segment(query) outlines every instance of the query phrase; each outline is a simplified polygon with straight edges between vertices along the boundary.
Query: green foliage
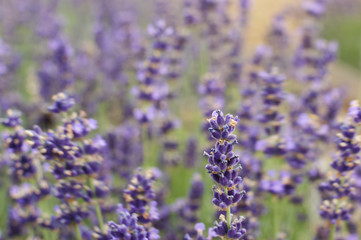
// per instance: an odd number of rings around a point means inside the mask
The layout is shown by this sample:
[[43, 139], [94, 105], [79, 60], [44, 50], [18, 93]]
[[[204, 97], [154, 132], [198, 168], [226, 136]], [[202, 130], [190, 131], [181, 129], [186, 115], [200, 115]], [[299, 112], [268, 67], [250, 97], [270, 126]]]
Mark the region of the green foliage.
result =
[[360, 69], [361, 63], [361, 20], [359, 14], [343, 14], [333, 13], [324, 21], [324, 25], [323, 34], [326, 38], [338, 41], [339, 45], [339, 58], [340, 60], [357, 68]]

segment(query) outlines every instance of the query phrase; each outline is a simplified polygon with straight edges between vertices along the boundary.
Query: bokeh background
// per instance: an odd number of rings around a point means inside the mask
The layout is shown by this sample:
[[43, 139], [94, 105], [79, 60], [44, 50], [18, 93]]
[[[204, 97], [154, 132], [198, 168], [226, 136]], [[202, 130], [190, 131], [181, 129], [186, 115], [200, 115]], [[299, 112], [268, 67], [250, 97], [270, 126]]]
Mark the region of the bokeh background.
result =
[[[59, 120], [45, 110], [51, 101], [50, 94], [66, 90], [75, 95], [76, 109], [85, 109], [89, 116], [99, 121], [96, 133], [105, 136], [118, 131], [122, 134], [126, 130], [135, 128], [138, 135], [140, 130], [134, 123], [128, 123], [133, 114], [128, 108], [132, 108], [136, 99], [132, 93], [137, 85], [137, 66], [127, 59], [129, 55], [116, 34], [112, 35], [112, 28], [106, 29], [100, 19], [110, 17], [130, 18], [133, 38], [139, 40], [132, 43], [135, 48], [145, 48], [144, 59], [152, 43], [147, 33], [147, 26], [161, 18], [169, 18], [177, 22], [182, 16], [183, 1], [177, 0], [162, 1], [128, 0], [93, 1], [87, 0], [62, 0], [57, 1], [35, 0], [0, 0], [0, 55], [12, 55], [14, 62], [14, 71], [8, 75], [0, 75], [1, 113], [4, 117], [7, 108], [16, 108], [22, 111], [25, 128], [31, 128], [35, 123], [45, 127], [54, 127]], [[197, 54], [192, 55], [192, 50], [188, 49], [182, 76], [176, 86], [179, 95], [177, 101], [169, 102], [169, 107], [181, 124], [170, 137], [178, 142], [182, 162], [176, 166], [163, 168], [170, 174], [165, 180], [170, 187], [165, 196], [166, 203], [172, 204], [187, 196], [193, 174], [198, 171], [205, 182], [205, 192], [202, 202], [199, 217], [208, 227], [212, 225], [214, 210], [211, 206], [211, 187], [213, 183], [204, 169], [206, 161], [201, 154], [210, 146], [206, 136], [201, 127], [206, 120], [200, 108], [197, 87], [198, 82], [209, 69], [209, 53], [202, 47], [207, 43], [202, 38], [196, 36], [191, 40]], [[361, 98], [361, 0], [329, 0], [327, 11], [319, 22], [321, 36], [328, 40], [337, 41], [339, 45], [338, 59], [330, 68], [328, 78], [333, 86], [338, 86], [344, 91], [345, 103], [341, 112], [345, 112], [350, 100]], [[304, 21], [304, 16], [297, 12], [303, 1], [295, 0], [252, 0], [248, 14], [247, 27], [238, 33], [244, 37], [243, 55], [244, 59], [250, 59], [258, 46], [267, 42], [266, 38], [275, 15], [285, 13], [291, 15], [286, 25], [290, 38], [296, 38], [301, 34], [300, 27]], [[286, 202], [261, 217], [262, 230], [259, 239], [270, 239], [272, 217], [282, 211], [283, 228], [289, 233], [289, 239], [311, 239], [320, 220], [317, 213], [319, 199], [316, 189], [311, 189], [306, 183], [299, 187], [300, 194], [309, 196], [301, 209]], [[53, 70], [47, 61], [52, 58], [52, 44], [66, 44], [67, 56], [75, 73], [75, 83], [70, 87], [55, 86], [52, 90], [45, 87], [51, 85]], [[235, 87], [226, 90], [227, 105], [224, 110], [235, 114], [240, 102], [239, 89]], [[150, 158], [151, 165], [156, 165], [160, 151], [160, 141], [156, 137], [148, 142], [146, 157]], [[189, 168], [185, 162], [192, 138], [197, 143], [195, 164]], [[239, 19], [240, 14], [237, 1], [231, 1], [226, 10], [231, 22]], [[6, 214], [9, 203], [0, 205], [0, 227], [4, 234], [7, 227]], [[123, 189], [127, 182], [126, 178], [114, 176], [110, 181], [114, 189]], [[111, 41], [109, 49], [102, 49], [97, 42], [98, 35], [104, 26], [105, 41]], [[4, 174], [2, 181], [0, 202], [9, 202]], [[50, 215], [56, 200], [50, 200], [43, 207]], [[266, 169], [282, 169], [276, 161], [266, 164]], [[310, 217], [305, 221], [294, 220], [301, 213], [307, 213]], [[38, 73], [44, 72], [50, 75], [47, 82]], [[197, 29], [185, 32], [187, 36], [197, 33]], [[54, 35], [61, 37], [52, 43]], [[116, 192], [113, 197], [114, 202], [118, 201]], [[131, 173], [133, 168], [122, 170]], [[130, 57], [139, 59], [137, 53]], [[122, 142], [131, 141], [120, 137]], [[301, 91], [302, 85], [296, 85]], [[6, 168], [2, 173], [7, 174]]]

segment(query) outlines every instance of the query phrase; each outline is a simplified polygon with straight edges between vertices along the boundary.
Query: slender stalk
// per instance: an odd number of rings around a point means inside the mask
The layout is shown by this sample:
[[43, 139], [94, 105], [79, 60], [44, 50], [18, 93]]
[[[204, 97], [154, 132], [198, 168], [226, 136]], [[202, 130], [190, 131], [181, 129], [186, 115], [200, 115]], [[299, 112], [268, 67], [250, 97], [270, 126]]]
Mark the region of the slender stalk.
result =
[[100, 228], [102, 233], [105, 233], [104, 230], [103, 215], [102, 217], [101, 209], [99, 205], [98, 201], [94, 201], [96, 202], [94, 203], [96, 212], [97, 218], [99, 222]]
[[34, 230], [33, 226], [30, 226], [28, 229], [28, 234], [30, 237], [30, 239], [33, 239], [34, 235], [35, 237]]
[[[334, 224], [333, 225], [330, 221], [330, 229], [329, 240], [334, 240], [334, 234], [335, 236], [337, 222]], [[339, 176], [341, 181], [341, 187], [344, 184], [345, 178], [341, 175]], [[340, 200], [338, 200], [335, 207], [336, 213], [337, 211], [339, 206]]]
[[[100, 229], [102, 233], [105, 233], [104, 229], [104, 225], [103, 218], [100, 206], [98, 201], [96, 200], [98, 199], [94, 199], [93, 202], [95, 209]], [[91, 189], [94, 194], [95, 192], [95, 187], [93, 181], [93, 179], [89, 178], [89, 184]]]
[[231, 209], [229, 206], [227, 209], [227, 225], [229, 229], [231, 225]]
[[[329, 240], [334, 240], [334, 234], [335, 236], [337, 222], [334, 224], [333, 225], [330, 221], [330, 229]], [[339, 206], [339, 202], [337, 202], [335, 210], [336, 210], [337, 213], [337, 211]], [[344, 180], [342, 177], [341, 179], [342, 185]]]
[[35, 158], [34, 161], [35, 159], [34, 163], [36, 168], [36, 179], [39, 183], [44, 177], [44, 176], [42, 164], [39, 159], [40, 158]]
[[142, 124], [142, 143], [143, 161], [143, 165], [144, 167], [148, 167], [149, 165], [149, 160], [150, 162], [149, 155], [146, 153], [149, 151], [148, 140], [148, 125], [146, 124]]
[[50, 231], [52, 231], [44, 228], [43, 228], [41, 232], [42, 232], [44, 239], [55, 239], [51, 237], [53, 236], [52, 235]]
[[278, 221], [277, 206], [278, 208], [277, 202], [277, 198], [275, 197], [273, 197], [272, 201], [273, 209], [273, 213], [272, 211], [273, 217], [273, 226], [274, 240], [277, 240], [278, 230], [279, 226]]
[[[231, 224], [231, 208], [230, 205], [227, 209], [226, 213], [227, 215], [227, 225], [228, 229], [230, 228]], [[228, 197], [228, 190], [226, 186], [224, 190], [226, 194]]]
[[82, 240], [81, 232], [78, 224], [75, 224], [76, 239], [78, 240]]
[[336, 224], [332, 224], [332, 222], [330, 228], [329, 240], [334, 240], [334, 237], [336, 228]]

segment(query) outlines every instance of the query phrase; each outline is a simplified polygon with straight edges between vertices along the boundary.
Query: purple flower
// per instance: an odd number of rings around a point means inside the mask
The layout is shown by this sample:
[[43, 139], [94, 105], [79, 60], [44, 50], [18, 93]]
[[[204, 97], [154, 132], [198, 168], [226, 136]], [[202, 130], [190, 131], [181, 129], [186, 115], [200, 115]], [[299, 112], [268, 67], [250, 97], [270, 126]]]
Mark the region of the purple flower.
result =
[[318, 188], [321, 193], [321, 195], [324, 199], [327, 198], [333, 199], [336, 198], [338, 199], [346, 196], [350, 196], [354, 194], [355, 188], [353, 181], [351, 179], [345, 178], [342, 183], [340, 178], [331, 178], [326, 182], [322, 182], [319, 186]]
[[26, 155], [22, 155], [17, 159], [13, 159], [13, 160], [10, 167], [11, 175], [16, 179], [21, 179], [23, 178], [28, 179], [34, 177], [35, 173], [36, 175], [37, 170], [33, 160], [31, 156]]
[[289, 139], [287, 145], [287, 151], [286, 156], [285, 158], [289, 165], [294, 169], [301, 169], [306, 165], [308, 160], [309, 160], [310, 156], [309, 151], [310, 153], [310, 148], [305, 140], [299, 139]]
[[72, 224], [76, 224], [80, 223], [85, 219], [88, 217], [89, 213], [88, 209], [83, 206], [81, 206], [76, 202], [70, 203], [72, 204], [65, 203], [55, 207], [56, 216], [56, 220], [60, 225], [64, 226]]
[[39, 147], [39, 149], [40, 153], [48, 159], [74, 160], [82, 155], [81, 153], [81, 149], [79, 147], [76, 143], [72, 142], [71, 138], [66, 137], [62, 132], [52, 133], [48, 133], [45, 139]]
[[221, 222], [215, 224], [215, 232], [220, 236], [227, 236], [235, 239], [239, 239], [245, 234], [245, 230], [242, 227], [240, 218], [232, 221], [231, 206], [236, 205], [241, 199], [245, 193], [244, 191], [240, 191], [238, 187], [242, 181], [242, 179], [238, 174], [237, 168], [240, 166], [240, 161], [238, 156], [233, 153], [233, 146], [237, 143], [236, 136], [232, 134], [238, 121], [238, 117], [234, 117], [228, 113], [225, 117], [222, 111], [218, 110], [212, 112], [212, 118], [208, 119], [210, 127], [209, 130], [213, 138], [217, 140], [215, 146], [209, 153], [205, 152], [205, 154], [208, 158], [209, 164], [205, 165], [208, 172], [217, 185], [213, 186], [213, 204], [221, 210], [226, 211], [228, 216], [226, 222], [224, 215], [221, 215]]
[[[109, 193], [109, 187], [102, 181], [101, 174], [103, 159], [101, 155], [101, 151], [106, 145], [105, 141], [99, 136], [94, 137], [93, 139], [87, 138], [91, 131], [97, 129], [97, 122], [93, 119], [86, 118], [85, 111], [78, 114], [74, 112], [70, 114], [64, 114], [63, 123], [58, 126], [55, 130], [49, 130], [45, 133], [37, 126], [31, 131], [26, 132], [32, 141], [28, 141], [32, 146], [34, 152], [38, 152], [42, 156], [48, 167], [47, 168], [53, 175], [56, 181], [52, 190], [53, 196], [60, 200], [61, 204], [55, 208], [57, 215], [49, 219], [43, 219], [41, 222], [44, 227], [52, 229], [80, 223], [89, 216], [91, 208], [95, 208], [97, 218], [101, 232], [104, 232], [104, 228], [101, 210], [98, 200], [106, 197]], [[50, 109], [54, 112], [63, 112], [67, 113], [74, 103], [73, 100], [68, 101], [69, 99], [67, 95], [61, 93], [55, 96], [55, 105]]]
[[340, 130], [342, 131], [337, 136], [337, 145], [340, 152], [337, 156], [335, 156], [334, 160], [331, 165], [334, 169], [342, 173], [353, 170], [360, 162], [360, 155], [359, 157], [360, 147], [359, 142], [355, 139], [356, 129], [353, 125], [341, 125]]
[[191, 187], [188, 194], [188, 198], [185, 203], [182, 207], [179, 212], [180, 217], [185, 220], [185, 232], [189, 234], [190, 236], [194, 237], [198, 234], [192, 229], [188, 229], [188, 225], [194, 226], [193, 225], [199, 221], [197, 214], [201, 206], [201, 201], [203, 196], [204, 188], [204, 184], [201, 178], [200, 174], [194, 174], [192, 179], [191, 186]]
[[168, 87], [160, 82], [161, 74], [161, 67], [165, 60], [165, 52], [169, 46], [169, 38], [173, 33], [173, 29], [167, 26], [164, 20], [158, 20], [155, 24], [148, 27], [148, 32], [154, 39], [150, 56], [148, 60], [138, 73], [139, 86], [133, 89], [133, 93], [139, 100], [139, 105], [134, 111], [135, 118], [141, 123], [146, 123], [153, 120], [154, 116], [154, 109], [157, 102], [168, 96]]
[[323, 80], [326, 75], [328, 71], [328, 65], [333, 62], [336, 58], [337, 54], [338, 46], [336, 42], [328, 42], [323, 39], [317, 39], [315, 33], [314, 26], [304, 27], [302, 34], [303, 34], [300, 44], [299, 48], [296, 50], [293, 62], [295, 69], [295, 75], [299, 80], [307, 82], [319, 82]]
[[196, 165], [197, 155], [197, 142], [196, 138], [192, 137], [190, 138], [189, 138], [186, 149], [186, 155], [184, 156], [185, 160], [185, 165], [188, 167], [193, 167]]
[[231, 239], [241, 239], [246, 234], [246, 230], [247, 229], [243, 228], [242, 223], [244, 220], [244, 218], [243, 217], [239, 217], [238, 219], [233, 220], [230, 226], [228, 228], [227, 224], [226, 220], [225, 220], [223, 215], [221, 215], [220, 220], [222, 221], [218, 222], [215, 222], [214, 232], [219, 236], [226, 236]]
[[[357, 129], [354, 125], [354, 119], [349, 115], [345, 122], [340, 125], [341, 132], [337, 134], [336, 144], [337, 142], [337, 151], [334, 157], [334, 161], [330, 164], [334, 170], [334, 174], [326, 181], [320, 184], [319, 188], [323, 201], [320, 207], [319, 213], [321, 217], [327, 220], [332, 224], [337, 224], [340, 220], [345, 221], [349, 221], [353, 210], [352, 201], [357, 198], [357, 190], [355, 182], [350, 176], [352, 176], [360, 162], [360, 155], [359, 157], [360, 148]], [[352, 103], [349, 112], [353, 111], [354, 107]]]
[[153, 121], [154, 117], [155, 119], [155, 114], [156, 110], [152, 105], [150, 108], [149, 106], [146, 110], [140, 109], [134, 109], [134, 115], [135, 119], [139, 121], [141, 123], [147, 123]]
[[203, 113], [204, 116], [207, 117], [211, 114], [214, 109], [221, 109], [224, 107], [225, 101], [224, 97], [225, 85], [224, 83], [218, 74], [212, 73], [208, 73], [202, 77], [201, 81], [198, 86], [198, 93], [201, 95], [199, 103], [200, 109], [202, 109]]
[[184, 4], [183, 11], [184, 11], [183, 16], [183, 22], [187, 25], [194, 25], [198, 23], [199, 21], [199, 12], [194, 3], [192, 0], [184, 0]]
[[274, 73], [260, 72], [258, 76], [263, 82], [264, 86], [262, 90], [262, 95], [264, 107], [263, 113], [259, 120], [263, 124], [265, 125], [265, 130], [268, 135], [272, 135], [280, 133], [280, 126], [283, 119], [283, 116], [280, 115], [277, 108], [281, 103], [284, 97], [283, 91], [281, 87], [282, 82], [285, 80], [285, 76], [276, 74]]
[[40, 82], [40, 94], [44, 99], [48, 100], [51, 96], [57, 92], [61, 91], [65, 91], [69, 86], [73, 84], [74, 78], [70, 61], [70, 57], [72, 56], [72, 49], [65, 40], [58, 36], [57, 36], [49, 41], [49, 47], [50, 53], [45, 58], [41, 65], [41, 69], [39, 70], [38, 75]]
[[321, 0], [308, 0], [310, 1], [305, 1], [303, 4], [303, 8], [308, 15], [309, 13], [309, 15], [317, 18], [321, 16], [322, 16], [325, 11], [325, 1]]
[[[196, 233], [196, 239], [199, 240], [211, 240], [216, 237], [217, 237], [217, 235], [214, 230], [214, 228], [209, 228], [208, 230], [208, 234], [207, 238], [203, 233], [205, 229], [206, 229], [204, 224], [202, 223], [196, 223], [194, 227], [194, 229]], [[193, 240], [193, 238], [188, 234], [186, 234], [184, 239], [187, 240]]]
[[4, 133], [4, 141], [5, 149], [4, 154], [5, 158], [9, 157], [8, 162], [10, 175], [10, 179], [12, 184], [9, 190], [9, 196], [13, 203], [10, 207], [8, 218], [8, 236], [10, 237], [19, 236], [27, 232], [28, 225], [33, 224], [37, 221], [41, 213], [38, 207], [38, 203], [41, 199], [50, 194], [50, 185], [44, 180], [38, 178], [38, 170], [35, 161], [41, 162], [37, 159], [36, 152], [30, 150], [32, 150], [27, 142], [25, 131], [20, 124], [20, 113], [9, 110], [7, 112], [9, 118], [3, 120], [4, 126], [5, 126], [11, 129], [11, 133]]
[[9, 152], [16, 153], [26, 152], [26, 149], [28, 149], [28, 146], [25, 141], [26, 136], [24, 131], [22, 128], [18, 128], [13, 134], [7, 135], [9, 134], [4, 134], [4, 139], [5, 145]]
[[17, 111], [18, 110], [13, 110], [9, 109], [7, 112], [7, 117], [3, 119], [0, 120], [2, 125], [6, 127], [9, 127], [14, 128], [21, 125], [21, 112]]
[[273, 60], [278, 60], [277, 58], [283, 56], [279, 56], [281, 54], [285, 51], [283, 50], [286, 49], [289, 42], [289, 39], [287, 31], [285, 18], [284, 14], [280, 14], [275, 16], [271, 25], [271, 28], [269, 32], [267, 37], [270, 45], [275, 49], [274, 53], [278, 55], [275, 55], [275, 59]]
[[265, 191], [278, 196], [292, 195], [295, 191], [297, 184], [301, 183], [302, 179], [299, 175], [293, 175], [289, 172], [285, 171], [281, 171], [277, 177], [273, 175], [275, 175], [273, 171], [268, 174], [270, 176], [269, 180], [268, 178], [263, 179], [260, 183], [260, 190]]
[[23, 208], [15, 206], [15, 207], [9, 209], [8, 214], [8, 220], [7, 233], [8, 237], [13, 238], [11, 237], [19, 236], [27, 232], [25, 226], [28, 224], [36, 222], [40, 215], [39, 209], [36, 207], [32, 205], [30, 205], [26, 211]]
[[[166, 75], [168, 81], [171, 83], [178, 80], [181, 75], [181, 66], [182, 61], [181, 57], [188, 39], [183, 35], [177, 31], [175, 31], [173, 35], [171, 37], [170, 51], [169, 55], [171, 55], [167, 60], [167, 65], [168, 67]], [[172, 89], [170, 94], [172, 95], [169, 97], [175, 97], [176, 92], [173, 92], [177, 89]]]
[[109, 166], [109, 170], [120, 176], [125, 179], [129, 179], [136, 168], [141, 164], [142, 158], [142, 151], [141, 146], [137, 143], [141, 133], [139, 128], [136, 124], [132, 124], [126, 123], [111, 131], [108, 132], [104, 138], [107, 144], [102, 151], [102, 155], [104, 156], [105, 163]]
[[133, 177], [128, 185], [127, 189], [125, 189], [123, 194], [124, 198], [127, 203], [127, 209], [130, 211], [128, 212], [137, 214], [139, 223], [142, 224], [146, 224], [156, 220], [159, 218], [157, 211], [155, 210], [156, 204], [155, 199], [156, 195], [153, 189], [152, 185], [154, 181], [158, 178], [157, 170], [153, 169], [147, 171], [143, 173], [139, 168], [137, 172]]
[[140, 240], [147, 239], [152, 240], [159, 239], [158, 231], [153, 228], [148, 228], [138, 223], [137, 214], [132, 214], [125, 208], [119, 203], [118, 209], [119, 219], [119, 223], [117, 224], [113, 222], [108, 222], [110, 239], [116, 239], [120, 240], [125, 239], [136, 240]]
[[361, 122], [361, 109], [359, 105], [358, 101], [354, 100], [355, 101], [351, 101], [350, 106], [348, 110], [348, 116], [352, 118], [355, 124], [357, 124]]
[[53, 96], [52, 99], [54, 101], [53, 106], [51, 106], [47, 109], [50, 111], [54, 113], [67, 112], [75, 103], [74, 99], [69, 96], [65, 93], [62, 93], [62, 92]]
[[84, 188], [84, 185], [73, 180], [67, 181], [61, 180], [56, 184], [55, 189], [54, 196], [58, 198], [59, 199], [66, 201], [71, 201], [74, 199], [81, 198], [86, 201], [89, 202], [92, 194], [90, 189], [88, 189]]
[[348, 221], [351, 217], [350, 213], [352, 210], [351, 205], [347, 204], [347, 203], [342, 201], [341, 203], [338, 202], [342, 200], [333, 199], [332, 201], [326, 200], [323, 201], [320, 207], [319, 213], [322, 218], [329, 220], [332, 224], [337, 224], [335, 223], [339, 220]]

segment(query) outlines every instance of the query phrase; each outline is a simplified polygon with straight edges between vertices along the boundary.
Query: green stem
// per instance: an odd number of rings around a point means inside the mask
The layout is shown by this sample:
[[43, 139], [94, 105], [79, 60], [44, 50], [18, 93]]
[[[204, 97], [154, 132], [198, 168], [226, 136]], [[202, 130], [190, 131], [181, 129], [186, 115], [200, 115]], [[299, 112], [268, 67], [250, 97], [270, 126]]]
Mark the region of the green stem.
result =
[[53, 239], [55, 238], [51, 238], [53, 237], [50, 231], [52, 231], [44, 228], [41, 230], [41, 231], [43, 235], [44, 239]]
[[[230, 205], [227, 209], [226, 213], [227, 215], [227, 223], [228, 229], [230, 228], [231, 224], [231, 208]], [[228, 196], [228, 190], [226, 186], [224, 190], [226, 195]]]
[[[329, 223], [331, 224], [330, 229], [329, 240], [334, 240], [334, 234], [335, 236], [337, 221], [335, 224]], [[336, 213], [338, 210], [339, 204], [339, 200], [336, 204], [335, 209]], [[341, 182], [343, 183], [343, 178], [341, 178]]]
[[142, 146], [143, 158], [143, 167], [148, 167], [149, 165], [149, 154], [146, 153], [149, 151], [148, 141], [148, 125], [146, 124], [142, 124], [142, 142], [143, 148]]
[[29, 232], [28, 233], [29, 237], [30, 235], [30, 239], [33, 239], [35, 235], [34, 233], [34, 229], [33, 226], [30, 226], [28, 229]]
[[229, 206], [227, 209], [227, 225], [229, 229], [231, 225], [231, 209]]
[[104, 227], [103, 218], [100, 206], [99, 205], [98, 201], [94, 201], [96, 202], [94, 203], [96, 212], [97, 218], [99, 222], [100, 228], [102, 233], [106, 233], [104, 231]]
[[331, 222], [331, 228], [330, 226], [331, 230], [330, 228], [329, 240], [334, 240], [334, 237], [336, 228], [336, 224], [332, 224]]
[[[96, 200], [98, 199], [95, 199], [93, 200], [96, 213], [99, 224], [100, 229], [102, 233], [105, 233], [104, 228], [103, 218], [100, 206], [98, 201]], [[89, 181], [90, 187], [93, 193], [95, 193], [95, 187], [93, 181], [93, 179], [89, 178]]]
[[277, 199], [275, 196], [272, 200], [273, 210], [273, 228], [274, 236], [274, 240], [277, 240], [278, 230], [279, 227], [278, 220], [277, 208], [278, 209]]
[[[335, 236], [337, 222], [334, 224], [331, 223], [330, 229], [329, 240], [334, 240], [334, 234]], [[338, 211], [339, 203], [340, 205], [340, 200], [338, 198], [335, 208], [336, 213]], [[341, 180], [340, 178], [341, 182], [341, 186], [343, 186], [345, 179], [343, 176], [340, 176]]]
[[78, 224], [75, 224], [76, 238], [78, 240], [82, 240], [81, 232]]

